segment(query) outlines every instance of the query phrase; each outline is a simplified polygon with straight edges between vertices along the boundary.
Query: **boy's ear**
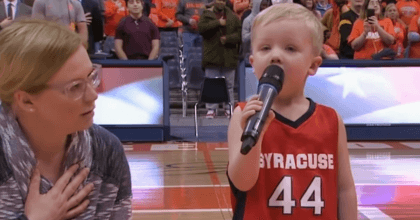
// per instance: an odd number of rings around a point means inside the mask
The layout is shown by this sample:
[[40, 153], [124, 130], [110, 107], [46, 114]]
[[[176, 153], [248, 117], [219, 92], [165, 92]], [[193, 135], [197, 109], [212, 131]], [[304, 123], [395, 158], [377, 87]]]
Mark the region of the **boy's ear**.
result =
[[251, 65], [252, 67], [253, 65], [253, 63], [254, 59], [252, 53], [249, 57], [249, 62]]
[[322, 58], [321, 56], [317, 56], [313, 58], [311, 66], [310, 66], [308, 71], [308, 75], [312, 76], [316, 74], [318, 68], [322, 63]]

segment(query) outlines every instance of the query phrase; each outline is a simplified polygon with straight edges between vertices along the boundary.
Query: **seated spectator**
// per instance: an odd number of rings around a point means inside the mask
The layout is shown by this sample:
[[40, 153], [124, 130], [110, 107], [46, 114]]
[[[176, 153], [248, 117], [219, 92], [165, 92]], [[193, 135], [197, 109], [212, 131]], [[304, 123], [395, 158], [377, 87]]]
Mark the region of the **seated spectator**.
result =
[[105, 53], [109, 53], [114, 50], [115, 32], [121, 19], [127, 16], [128, 12], [126, 6], [126, 2], [123, 0], [106, 0], [105, 3], [105, 25], [104, 32], [106, 36], [106, 39], [103, 46], [103, 50]]
[[123, 60], [132, 59], [147, 59], [152, 60], [157, 58], [158, 56], [160, 40], [160, 35], [158, 29], [149, 18], [143, 15], [143, 6], [144, 2], [141, 0], [127, 0], [129, 14], [130, 15], [122, 19], [116, 30], [115, 43], [115, 50], [118, 58]]
[[0, 30], [1, 30], [12, 24], [14, 20], [19, 18], [26, 17], [30, 17], [32, 13], [32, 8], [25, 4], [20, 2], [19, 0], [3, 0], [0, 4], [4, 4], [4, 7], [1, 7], [0, 12]]
[[271, 0], [253, 0], [252, 12], [251, 13], [244, 21], [242, 25], [242, 46], [241, 44], [242, 51], [242, 55], [247, 62], [249, 59], [249, 55], [251, 51], [251, 45], [250, 47], [251, 41], [251, 29], [255, 16], [261, 11], [272, 5], [272, 4]]
[[178, 27], [182, 26], [182, 23], [177, 20], [175, 15], [176, 13], [178, 2], [180, 0], [155, 0], [154, 2], [156, 6], [156, 12], [158, 19], [157, 23], [157, 27], [158, 27], [160, 32], [165, 31], [177, 31]]
[[238, 17], [240, 20], [242, 17], [244, 12], [249, 8], [250, 2], [249, 0], [235, 0], [233, 6], [233, 10], [234, 12]]
[[81, 2], [86, 18], [86, 22], [88, 29], [88, 53], [90, 54], [94, 54], [97, 50], [98, 52], [99, 48], [94, 46], [103, 40], [104, 31], [103, 26], [103, 18], [100, 7], [98, 1], [99, 0], [81, 0]]
[[[383, 18], [381, 6], [378, 0], [365, 0], [361, 13], [360, 18], [356, 21], [354, 25], [351, 33], [348, 40], [354, 50], [355, 50], [354, 59], [372, 59], [372, 56], [381, 52], [385, 48], [393, 44], [395, 40], [394, 36], [395, 36], [394, 28], [392, 22], [389, 18]], [[374, 15], [369, 17], [368, 17], [368, 9], [374, 9]]]
[[[205, 75], [208, 77], [225, 77], [230, 101], [234, 105], [234, 92], [235, 74], [238, 63], [238, 50], [241, 39], [241, 28], [239, 19], [226, 5], [226, 0], [215, 0], [214, 6], [204, 11], [198, 23], [198, 29], [203, 38], [203, 53], [202, 66], [205, 70]], [[208, 110], [206, 118], [213, 118], [216, 114], [217, 104], [207, 104], [206, 107]], [[226, 109], [226, 115], [230, 117], [231, 111]]]
[[346, 12], [341, 14], [340, 18], [339, 31], [340, 37], [339, 58], [342, 59], [353, 59], [354, 55], [354, 51], [351, 46], [349, 44], [347, 39], [351, 32], [353, 27], [354, 23], [359, 17], [360, 12], [363, 5], [363, 0], [351, 0], [350, 3], [350, 9]]
[[325, 12], [331, 8], [332, 8], [332, 5], [328, 3], [328, 0], [318, 0], [316, 5], [315, 8], [316, 10], [320, 12], [322, 18], [324, 16]]
[[393, 22], [395, 34], [396, 34], [396, 43], [391, 46], [390, 48], [394, 50], [397, 54], [396, 55], [397, 58], [403, 58], [404, 56], [404, 48], [403, 44], [405, 40], [406, 36], [406, 28], [407, 28], [404, 24], [404, 23], [399, 17], [398, 11], [395, 4], [391, 3], [386, 6], [385, 11], [385, 17], [389, 18]]
[[321, 19], [321, 13], [315, 9], [316, 4], [315, 1], [316, 0], [306, 0], [303, 2], [304, 8], [305, 6], [308, 10], [312, 11], [317, 18]]
[[420, 6], [418, 2], [414, 0], [401, 0], [396, 3], [396, 6], [398, 10], [399, 15], [401, 19], [404, 23], [404, 25], [409, 26], [412, 18], [420, 13]]
[[406, 49], [408, 53], [407, 53], [406, 57], [413, 58], [420, 58], [420, 27], [420, 15], [417, 15], [412, 19], [408, 29], [408, 37], [407, 35], [409, 47]]
[[32, 12], [32, 17], [38, 19], [42, 19], [57, 22], [68, 27], [73, 31], [77, 32], [80, 36], [86, 49], [88, 46], [88, 33], [85, 15], [81, 4], [78, 0], [58, 1], [40, 0], [36, 0], [33, 5]]

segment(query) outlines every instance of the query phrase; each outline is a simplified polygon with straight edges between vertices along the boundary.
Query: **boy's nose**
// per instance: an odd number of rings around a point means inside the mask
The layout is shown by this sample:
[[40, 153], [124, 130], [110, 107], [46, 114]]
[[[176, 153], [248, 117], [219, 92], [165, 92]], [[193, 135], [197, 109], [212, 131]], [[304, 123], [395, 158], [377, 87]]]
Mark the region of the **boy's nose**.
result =
[[281, 63], [281, 59], [279, 54], [277, 53], [273, 53], [272, 57], [271, 58], [270, 64], [279, 64]]

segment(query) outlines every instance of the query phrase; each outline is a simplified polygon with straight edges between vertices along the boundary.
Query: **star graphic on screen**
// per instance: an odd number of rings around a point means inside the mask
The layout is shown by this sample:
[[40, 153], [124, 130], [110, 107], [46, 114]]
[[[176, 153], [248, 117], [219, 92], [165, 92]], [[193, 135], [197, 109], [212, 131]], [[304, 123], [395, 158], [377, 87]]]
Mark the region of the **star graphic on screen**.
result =
[[343, 87], [343, 91], [342, 96], [343, 99], [347, 97], [350, 93], [352, 93], [360, 97], [364, 97], [365, 98], [367, 97], [359, 82], [359, 80], [363, 78], [367, 72], [363, 73], [358, 73], [358, 71], [355, 71], [354, 68], [350, 71], [343, 67], [341, 70], [341, 74], [329, 77], [328, 78], [327, 80], [336, 85], [339, 85]]

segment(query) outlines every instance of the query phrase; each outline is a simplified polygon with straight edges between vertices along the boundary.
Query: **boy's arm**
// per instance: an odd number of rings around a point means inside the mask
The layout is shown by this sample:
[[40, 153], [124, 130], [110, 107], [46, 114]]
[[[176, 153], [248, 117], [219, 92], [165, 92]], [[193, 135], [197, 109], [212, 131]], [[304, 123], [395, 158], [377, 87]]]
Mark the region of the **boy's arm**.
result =
[[259, 139], [255, 146], [250, 151], [247, 155], [242, 155], [240, 151], [242, 143], [241, 138], [247, 119], [251, 116], [255, 114], [255, 111], [260, 111], [262, 107], [262, 102], [257, 100], [258, 96], [254, 95], [248, 102], [242, 111], [239, 106], [235, 108], [234, 112], [229, 124], [228, 133], [229, 162], [228, 167], [228, 177], [236, 188], [241, 191], [248, 191], [254, 186], [258, 178], [260, 167], [260, 163], [259, 165], [262, 140], [265, 132], [268, 126], [274, 118], [274, 112], [270, 111], [269, 115], [262, 131]]
[[347, 139], [345, 127], [341, 118], [337, 113], [338, 121], [338, 164], [339, 162], [338, 171], [338, 193], [337, 191], [338, 199], [338, 214], [339, 220], [353, 220], [357, 219], [357, 199], [354, 182], [351, 169], [349, 156], [347, 144]]

